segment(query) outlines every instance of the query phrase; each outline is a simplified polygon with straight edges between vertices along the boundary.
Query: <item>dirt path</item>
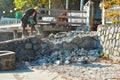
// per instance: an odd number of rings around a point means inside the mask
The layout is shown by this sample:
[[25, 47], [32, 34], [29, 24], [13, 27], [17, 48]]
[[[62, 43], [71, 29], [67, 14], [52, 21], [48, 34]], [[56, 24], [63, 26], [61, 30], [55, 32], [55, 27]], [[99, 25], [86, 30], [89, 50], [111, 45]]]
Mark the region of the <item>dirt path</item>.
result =
[[4, 72], [0, 72], [0, 80], [65, 80], [65, 79], [61, 77], [61, 76], [54, 72], [50, 72], [47, 70], [37, 70], [34, 69], [30, 70], [24, 70], [12, 71]]
[[91, 63], [89, 64], [79, 64], [63, 65], [52, 65], [54, 64], [48, 65], [44, 65], [40, 66], [36, 65], [32, 66], [24, 67], [18, 70], [12, 71], [0, 71], [0, 80], [120, 80], [120, 64], [114, 64], [98, 63]]

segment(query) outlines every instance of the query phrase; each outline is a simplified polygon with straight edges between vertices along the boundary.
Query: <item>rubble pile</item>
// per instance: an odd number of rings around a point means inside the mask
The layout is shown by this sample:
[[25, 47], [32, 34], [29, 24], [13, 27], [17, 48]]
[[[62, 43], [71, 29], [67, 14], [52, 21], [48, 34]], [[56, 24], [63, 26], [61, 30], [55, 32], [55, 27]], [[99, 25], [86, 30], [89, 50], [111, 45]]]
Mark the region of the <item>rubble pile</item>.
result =
[[37, 59], [37, 63], [40, 65], [44, 64], [45, 63], [53, 63], [58, 65], [63, 64], [80, 63], [85, 63], [97, 61], [98, 59], [102, 54], [100, 54], [101, 49], [100, 47], [99, 40], [98, 40], [96, 32], [90, 32], [76, 31], [73, 31], [69, 32], [61, 32], [54, 35], [55, 34], [51, 34], [46, 38], [42, 39], [43, 42], [41, 43], [42, 49], [42, 51], [40, 51], [39, 55], [43, 56], [38, 58], [40, 59]]
[[71, 52], [70, 52], [66, 50], [62, 50], [53, 52], [50, 56], [45, 56], [42, 58], [38, 60], [37, 61], [39, 65], [41, 65], [45, 63], [53, 63], [58, 65], [63, 64], [79, 63], [81, 63], [85, 64], [91, 62], [97, 61], [98, 59], [101, 55], [102, 54], [99, 54], [98, 50], [91, 50], [89, 51], [83, 49], [83, 48], [81, 49], [77, 49]]
[[76, 31], [65, 32], [61, 32], [54, 34], [51, 33], [48, 37], [40, 39], [42, 38], [39, 36], [31, 37], [23, 39], [18, 39], [6, 41], [0, 43], [0, 50], [5, 50], [12, 51], [16, 53], [16, 61], [18, 62], [27, 61], [31, 62], [32, 61], [37, 61], [37, 63], [41, 65], [41, 64], [45, 63], [66, 64], [77, 63], [75, 62], [85, 63], [93, 61], [96, 61], [101, 54], [102, 50], [99, 39], [98, 40], [97, 32], [88, 32], [80, 31], [76, 30]]

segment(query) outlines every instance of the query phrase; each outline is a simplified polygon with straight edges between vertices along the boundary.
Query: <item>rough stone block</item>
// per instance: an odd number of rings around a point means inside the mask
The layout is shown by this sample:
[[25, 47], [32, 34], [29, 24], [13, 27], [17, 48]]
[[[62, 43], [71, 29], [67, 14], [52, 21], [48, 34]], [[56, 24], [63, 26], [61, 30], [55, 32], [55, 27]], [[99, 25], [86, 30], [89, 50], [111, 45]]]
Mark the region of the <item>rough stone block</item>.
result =
[[0, 51], [0, 70], [11, 70], [15, 69], [15, 53], [10, 51]]

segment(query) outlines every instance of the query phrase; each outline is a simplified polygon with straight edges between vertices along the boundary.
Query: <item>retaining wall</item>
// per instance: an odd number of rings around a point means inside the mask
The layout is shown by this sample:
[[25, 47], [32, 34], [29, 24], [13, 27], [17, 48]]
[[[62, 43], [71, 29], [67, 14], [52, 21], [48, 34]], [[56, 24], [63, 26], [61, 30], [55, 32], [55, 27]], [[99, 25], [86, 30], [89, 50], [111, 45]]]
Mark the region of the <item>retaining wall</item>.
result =
[[0, 51], [0, 70], [11, 70], [15, 69], [15, 53], [10, 51]]
[[[77, 31], [76, 33], [72, 33], [70, 32], [69, 34], [65, 34], [67, 33], [60, 35], [62, 34], [58, 35], [55, 35], [54, 38], [54, 40], [52, 40], [53, 38], [47, 38], [41, 39], [40, 36], [26, 38], [22, 39], [22, 38], [11, 40], [0, 42], [0, 50], [5, 50], [12, 51], [16, 53], [16, 61], [20, 62], [21, 61], [25, 60], [26, 61], [36, 60], [41, 57], [46, 56], [46, 57], [52, 54], [52, 52], [57, 51], [63, 51], [65, 55], [66, 54], [65, 52], [66, 50], [70, 52], [71, 52], [77, 49], [80, 50], [78, 49], [84, 48], [86, 50], [91, 50], [98, 49], [99, 47], [99, 41], [97, 37], [97, 35], [98, 34], [94, 33], [91, 32], [90, 34], [88, 33], [85, 34], [83, 33], [77, 35]], [[69, 35], [68, 36], [68, 37], [65, 36]], [[63, 39], [61, 38], [62, 36], [63, 38]]]
[[98, 28], [98, 33], [99, 39], [103, 49], [103, 51], [105, 54], [106, 55], [114, 61], [116, 62], [120, 62], [120, 24], [112, 25], [113, 24], [109, 25], [99, 25]]

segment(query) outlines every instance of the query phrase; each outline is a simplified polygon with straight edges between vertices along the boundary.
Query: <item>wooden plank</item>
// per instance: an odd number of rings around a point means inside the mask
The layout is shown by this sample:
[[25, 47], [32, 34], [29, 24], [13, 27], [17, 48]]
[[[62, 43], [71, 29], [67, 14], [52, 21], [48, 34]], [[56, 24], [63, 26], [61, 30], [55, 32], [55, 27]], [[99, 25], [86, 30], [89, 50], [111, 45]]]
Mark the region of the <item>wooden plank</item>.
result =
[[50, 15], [48, 14], [37, 14], [38, 17], [58, 17], [52, 14]]
[[51, 15], [39, 15], [39, 17], [43, 17], [54, 18], [59, 18], [57, 17], [64, 18], [77, 18], [82, 19], [86, 19], [86, 16], [81, 15], [83, 16], [67, 16], [57, 15], [59, 16]]
[[85, 25], [87, 23], [80, 22], [82, 23], [78, 22], [62, 22], [50, 21], [45, 21], [39, 20], [37, 24], [45, 25], [49, 25], [53, 23], [54, 24], [81, 24]]
[[87, 13], [87, 11], [74, 10], [67, 10], [55, 9], [50, 9], [44, 8], [40, 8], [40, 11], [57, 11], [66, 12], [64, 11], [70, 12], [83, 13]]
[[47, 21], [39, 20], [38, 19], [37, 24], [46, 25], [48, 25], [52, 23], [57, 23], [54, 21]]
[[19, 27], [10, 27], [6, 29], [15, 30], [19, 30]]
[[71, 28], [65, 27], [61, 27], [57, 26], [58, 27], [43, 27], [43, 31], [68, 31], [73, 29]]
[[56, 22], [56, 24], [78, 24], [85, 25], [85, 23], [73, 22]]
[[57, 18], [67, 18], [78, 19], [86, 19], [86, 17], [76, 16], [57, 16]]
[[[52, 14], [37, 14], [38, 17], [53, 17], [62, 16], [64, 14], [59, 13], [61, 14], [56, 15]], [[71, 12], [72, 13], [67, 13], [66, 17], [67, 16], [72, 16], [72, 14], [78, 14], [80, 15], [77, 17], [84, 15], [88, 14], [87, 13], [83, 13]], [[77, 16], [78, 15], [76, 15], [76, 16]]]

